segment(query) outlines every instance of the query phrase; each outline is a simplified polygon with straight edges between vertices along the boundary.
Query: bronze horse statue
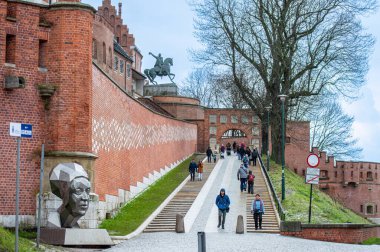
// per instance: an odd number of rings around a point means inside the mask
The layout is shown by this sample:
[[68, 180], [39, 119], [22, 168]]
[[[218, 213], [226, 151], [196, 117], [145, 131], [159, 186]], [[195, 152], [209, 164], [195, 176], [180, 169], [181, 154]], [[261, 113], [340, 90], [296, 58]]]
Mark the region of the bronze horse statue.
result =
[[144, 73], [147, 77], [152, 83], [157, 85], [157, 83], [154, 79], [158, 76], [162, 77], [164, 76], [168, 76], [172, 83], [174, 83], [173, 80], [175, 76], [176, 75], [170, 72], [170, 67], [173, 66], [173, 59], [171, 58], [166, 58], [161, 65], [156, 63], [155, 67], [150, 69], [146, 69], [145, 68]]

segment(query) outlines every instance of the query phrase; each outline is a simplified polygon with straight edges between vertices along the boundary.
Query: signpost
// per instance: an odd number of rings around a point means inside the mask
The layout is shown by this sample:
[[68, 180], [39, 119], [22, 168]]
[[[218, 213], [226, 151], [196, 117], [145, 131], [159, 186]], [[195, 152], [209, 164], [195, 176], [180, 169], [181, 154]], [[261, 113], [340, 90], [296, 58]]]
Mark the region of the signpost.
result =
[[310, 224], [311, 220], [311, 214], [312, 198], [312, 194], [313, 184], [319, 184], [320, 169], [316, 168], [319, 164], [320, 161], [318, 155], [314, 154], [310, 154], [307, 159], [307, 163], [310, 168], [307, 168], [306, 177], [306, 183], [309, 184], [310, 184], [310, 192], [309, 211], [308, 221]]
[[10, 136], [17, 137], [17, 150], [16, 171], [16, 206], [15, 227], [15, 252], [18, 252], [19, 234], [19, 194], [20, 184], [19, 180], [20, 174], [20, 152], [21, 138], [31, 138], [32, 136], [32, 125], [30, 124], [14, 123], [10, 123]]

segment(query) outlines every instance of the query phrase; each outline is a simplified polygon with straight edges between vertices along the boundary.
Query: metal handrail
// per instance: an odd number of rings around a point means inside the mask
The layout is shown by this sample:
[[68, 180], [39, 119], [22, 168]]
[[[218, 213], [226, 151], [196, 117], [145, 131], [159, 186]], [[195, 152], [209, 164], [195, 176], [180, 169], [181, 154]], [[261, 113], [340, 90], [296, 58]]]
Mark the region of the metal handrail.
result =
[[269, 187], [270, 189], [275, 202], [276, 207], [281, 221], [285, 221], [285, 212], [280, 200], [279, 199], [276, 192], [272, 182], [267, 171], [265, 166], [262, 160], [260, 155], [258, 155], [261, 166], [261, 168], [269, 184]]

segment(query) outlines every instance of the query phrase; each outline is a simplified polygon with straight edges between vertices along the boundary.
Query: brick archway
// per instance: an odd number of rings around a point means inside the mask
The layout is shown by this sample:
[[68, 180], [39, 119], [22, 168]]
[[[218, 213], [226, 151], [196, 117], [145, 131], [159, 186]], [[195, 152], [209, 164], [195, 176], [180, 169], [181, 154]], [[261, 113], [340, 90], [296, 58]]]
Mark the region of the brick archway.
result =
[[[224, 133], [223, 132], [218, 140], [218, 142], [221, 144], [227, 145], [227, 143], [233, 144], [233, 142], [236, 142], [238, 144], [244, 143], [245, 145], [250, 144], [250, 141], [248, 137], [248, 134], [242, 129], [232, 128], [234, 129], [227, 129]], [[226, 136], [226, 134], [230, 133], [229, 136]]]

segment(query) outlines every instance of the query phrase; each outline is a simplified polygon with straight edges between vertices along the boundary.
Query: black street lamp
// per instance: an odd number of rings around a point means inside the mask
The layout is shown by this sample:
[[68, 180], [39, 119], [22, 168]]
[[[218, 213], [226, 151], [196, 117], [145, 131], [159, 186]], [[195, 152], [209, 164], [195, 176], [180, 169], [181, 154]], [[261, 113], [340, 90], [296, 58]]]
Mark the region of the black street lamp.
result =
[[270, 112], [271, 106], [266, 106], [265, 108], [267, 112], [267, 171], [269, 171], [270, 159], [269, 140], [270, 141], [269, 133], [270, 117]]
[[282, 141], [281, 145], [282, 149], [282, 201], [285, 200], [285, 110], [284, 105], [287, 95], [282, 94], [277, 96], [281, 99], [282, 122]]

